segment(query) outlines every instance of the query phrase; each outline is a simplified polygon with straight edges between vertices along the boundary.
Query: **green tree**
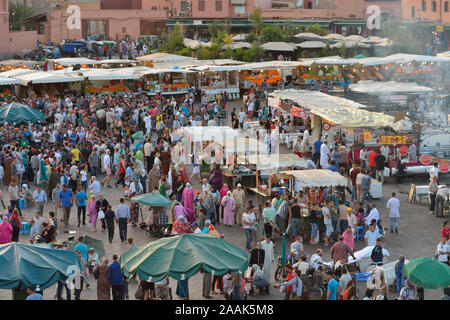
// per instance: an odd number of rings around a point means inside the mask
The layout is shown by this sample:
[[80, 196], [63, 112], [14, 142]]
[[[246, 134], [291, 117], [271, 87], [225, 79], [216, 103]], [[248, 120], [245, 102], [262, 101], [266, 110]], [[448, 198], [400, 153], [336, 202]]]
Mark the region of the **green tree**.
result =
[[305, 28], [305, 32], [308, 32], [313, 33], [319, 35], [326, 35], [328, 32], [322, 28], [319, 24], [315, 23], [317, 24], [310, 25]]
[[339, 53], [342, 58], [346, 58], [348, 54], [348, 49], [345, 44], [344, 42], [341, 47], [340, 49], [339, 47]]
[[256, 33], [255, 33], [251, 32], [253, 33], [248, 34], [245, 39], [246, 42], [252, 43], [258, 39], [258, 35], [257, 37]]
[[265, 56], [264, 50], [260, 47], [261, 43], [256, 41], [252, 43], [252, 47], [251, 48], [246, 50], [243, 54], [242, 60], [246, 62], [256, 62], [258, 61]]
[[331, 50], [329, 44], [327, 43], [325, 48], [322, 49], [321, 56], [323, 57], [330, 56], [331, 54]]
[[284, 31], [284, 36], [286, 41], [289, 42], [294, 42], [295, 39], [294, 38], [295, 35], [302, 32], [303, 31], [303, 27], [299, 26], [295, 26], [287, 25], [283, 31]]
[[24, 0], [9, 1], [9, 22], [11, 30], [20, 31], [22, 26], [24, 25], [24, 21], [29, 18], [33, 16], [35, 12], [34, 8], [28, 6], [27, 2]]
[[208, 24], [208, 30], [211, 36], [212, 40], [212, 42], [214, 42], [218, 44], [221, 44], [223, 35], [227, 34], [226, 33], [226, 25], [223, 24], [217, 21], [215, 21], [213, 22]]
[[184, 37], [181, 25], [178, 22], [174, 27], [172, 31], [167, 35], [164, 34], [162, 37], [162, 44], [159, 48], [159, 52], [174, 53], [184, 49], [184, 43], [183, 45]]
[[264, 26], [264, 22], [262, 16], [261, 9], [262, 8], [258, 7], [253, 10], [253, 11], [249, 16], [249, 18], [253, 23], [255, 31], [255, 33], [259, 36]]
[[285, 37], [281, 28], [279, 25], [274, 25], [270, 26], [266, 26], [262, 29], [261, 33], [261, 37], [264, 43], [271, 42], [276, 42], [285, 41]]

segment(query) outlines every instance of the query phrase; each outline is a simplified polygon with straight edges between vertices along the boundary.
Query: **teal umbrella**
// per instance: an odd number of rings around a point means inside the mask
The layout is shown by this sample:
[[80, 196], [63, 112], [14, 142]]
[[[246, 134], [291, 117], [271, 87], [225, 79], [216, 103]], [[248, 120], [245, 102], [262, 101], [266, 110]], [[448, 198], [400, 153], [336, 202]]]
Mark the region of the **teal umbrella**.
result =
[[[84, 242], [82, 242], [88, 246], [88, 248], [93, 248], [94, 250], [98, 255], [99, 259], [102, 259], [105, 255], [105, 250], [103, 242], [100, 240], [98, 240], [87, 235], [84, 236]], [[68, 250], [74, 251], [75, 246], [78, 245], [78, 242], [73, 242], [68, 245]]]
[[357, 55], [353, 58], [356, 59], [362, 59], [367, 57], [361, 54], [359, 55]]
[[137, 140], [141, 140], [145, 137], [144, 136], [142, 131], [141, 131], [134, 133], [131, 137], [132, 139]]
[[0, 264], [2, 268], [2, 272], [0, 272], [0, 289], [24, 288], [34, 286], [38, 286], [42, 289], [48, 288], [59, 281], [65, 281], [72, 273], [71, 269], [75, 266], [82, 270], [81, 262], [75, 252], [45, 248], [28, 244], [21, 244], [13, 242], [6, 244], [0, 245]]
[[136, 203], [138, 203], [144, 205], [149, 205], [153, 207], [165, 207], [170, 206], [172, 205], [172, 201], [170, 200], [158, 193], [146, 193], [148, 194], [144, 194], [131, 198], [131, 202]]
[[17, 125], [18, 124], [27, 123], [45, 122], [45, 115], [41, 112], [34, 109], [26, 105], [14, 102], [4, 107], [0, 108], [0, 124], [5, 124], [5, 123]]
[[444, 288], [450, 285], [450, 267], [434, 258], [426, 257], [412, 259], [412, 260], [407, 263], [403, 269], [403, 274], [413, 283], [419, 286], [422, 286], [426, 289], [436, 289], [439, 287]]
[[126, 277], [130, 278], [137, 274], [142, 279], [152, 282], [157, 282], [163, 279], [167, 275], [177, 280], [189, 279], [202, 269], [209, 273], [216, 275], [222, 275], [230, 271], [243, 273], [248, 267], [248, 256], [245, 250], [229, 243], [222, 239], [202, 233], [197, 234], [183, 234], [178, 236], [161, 239], [130, 250], [123, 253], [120, 258], [120, 264], [123, 272]]

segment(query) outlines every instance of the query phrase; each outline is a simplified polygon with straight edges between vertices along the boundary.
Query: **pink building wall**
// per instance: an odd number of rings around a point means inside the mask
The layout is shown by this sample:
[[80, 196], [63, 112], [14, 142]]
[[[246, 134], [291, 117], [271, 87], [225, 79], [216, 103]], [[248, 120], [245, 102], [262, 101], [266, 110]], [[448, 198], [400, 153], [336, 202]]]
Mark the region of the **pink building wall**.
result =
[[[431, 0], [426, 0], [426, 10], [422, 11], [422, 0], [402, 0], [401, 4], [402, 18], [408, 20], [418, 20], [422, 16], [424, 20], [440, 22], [446, 24], [450, 23], [450, 12], [445, 12], [444, 7], [446, 1], [448, 1], [450, 6], [450, 0], [437, 0], [436, 12], [432, 12], [431, 5]], [[414, 6], [416, 14], [415, 17], [412, 17], [412, 12], [411, 8]]]

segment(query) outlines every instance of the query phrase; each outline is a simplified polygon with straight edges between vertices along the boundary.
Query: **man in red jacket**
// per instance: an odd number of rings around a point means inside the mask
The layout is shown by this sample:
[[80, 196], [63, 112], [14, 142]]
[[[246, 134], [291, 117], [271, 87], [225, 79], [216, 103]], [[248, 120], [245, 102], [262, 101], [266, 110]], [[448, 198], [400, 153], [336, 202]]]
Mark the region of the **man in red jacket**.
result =
[[376, 168], [375, 157], [377, 156], [377, 152], [376, 150], [372, 150], [372, 151], [369, 155], [368, 160], [369, 158], [369, 164], [371, 176], [375, 179], [376, 175]]

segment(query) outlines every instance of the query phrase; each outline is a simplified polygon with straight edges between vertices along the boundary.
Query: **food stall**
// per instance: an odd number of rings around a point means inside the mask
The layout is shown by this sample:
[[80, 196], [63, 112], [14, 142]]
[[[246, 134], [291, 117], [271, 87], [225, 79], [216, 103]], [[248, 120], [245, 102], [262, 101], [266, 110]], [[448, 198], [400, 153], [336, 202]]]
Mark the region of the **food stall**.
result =
[[4, 99], [14, 95], [15, 91], [15, 86], [19, 84], [20, 84], [20, 80], [3, 77], [0, 77], [0, 101], [3, 101]]
[[232, 65], [228, 66], [224, 65], [225, 66], [200, 66], [191, 69], [198, 72], [198, 87], [202, 89], [209, 98], [210, 101], [215, 101], [216, 96], [223, 92], [225, 92], [230, 98], [234, 99], [239, 98], [239, 70], [242, 68], [238, 65]]
[[190, 70], [180, 69], [150, 69], [140, 72], [144, 79], [144, 91], [149, 95], [155, 95], [159, 93], [163, 95], [173, 95], [184, 94], [188, 93], [192, 89], [189, 83], [193, 83], [189, 77], [195, 72]]

